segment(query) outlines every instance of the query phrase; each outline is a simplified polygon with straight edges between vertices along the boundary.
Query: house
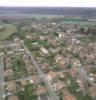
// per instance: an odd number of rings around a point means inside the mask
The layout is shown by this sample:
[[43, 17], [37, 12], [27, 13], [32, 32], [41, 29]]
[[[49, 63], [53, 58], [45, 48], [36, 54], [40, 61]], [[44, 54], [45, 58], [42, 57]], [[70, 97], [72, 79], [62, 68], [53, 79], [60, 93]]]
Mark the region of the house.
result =
[[69, 95], [65, 95], [64, 100], [78, 100], [75, 98], [76, 97], [71, 94], [67, 94]]
[[28, 80], [22, 80], [20, 81], [21, 85], [21, 86], [25, 86], [28, 85]]
[[39, 38], [40, 40], [44, 41], [46, 39], [45, 36], [40, 35]]
[[48, 55], [49, 53], [49, 52], [46, 48], [42, 47], [40, 48], [41, 52], [45, 55]]
[[38, 35], [35, 35], [31, 33], [30, 32], [27, 36], [26, 34], [26, 39], [30, 40], [34, 39], [32, 40], [38, 40], [39, 39]]
[[63, 56], [59, 54], [58, 53], [55, 57], [56, 64], [57, 62], [59, 64], [61, 68], [66, 68], [68, 66], [65, 65], [65, 61]]
[[94, 75], [93, 73], [93, 78], [95, 81], [96, 83], [96, 72]]
[[38, 47], [39, 42], [34, 42], [31, 44], [35, 47]]
[[26, 67], [26, 70], [29, 72], [27, 73], [31, 73], [35, 72], [35, 68], [31, 65], [28, 64]]
[[38, 100], [49, 100], [49, 97], [46, 95], [40, 95], [39, 97], [38, 95]]
[[56, 83], [52, 84], [52, 86], [54, 90], [54, 91], [58, 91], [59, 92], [64, 88], [66, 87], [65, 83], [61, 81], [58, 80]]
[[92, 97], [96, 97], [96, 86], [92, 86], [89, 88], [89, 92]]
[[12, 63], [10, 61], [6, 63], [5, 61], [6, 64], [5, 67], [7, 68], [5, 69], [10, 69], [12, 67]]
[[17, 48], [16, 46], [15, 52], [17, 53], [21, 53], [25, 52], [25, 49], [21, 48]]
[[76, 78], [78, 74], [78, 69], [76, 67], [72, 67], [70, 71], [71, 76], [74, 78]]
[[47, 94], [47, 90], [45, 86], [39, 86], [36, 91], [36, 93], [38, 96]]
[[60, 72], [57, 73], [58, 77], [62, 79], [66, 78], [65, 77], [64, 73], [60, 71]]
[[64, 59], [64, 57], [62, 55], [58, 54], [55, 56], [56, 63], [57, 63]]
[[56, 24], [57, 23], [54, 22], [50, 23], [51, 25], [55, 26]]
[[59, 33], [59, 38], [62, 38], [63, 36], [63, 34]]
[[14, 50], [9, 50], [8, 52], [7, 50], [7, 55], [9, 55], [14, 54]]
[[49, 37], [48, 39], [48, 43], [54, 47], [57, 47], [58, 42], [52, 37]]
[[27, 54], [23, 54], [22, 57], [24, 61], [26, 66], [29, 64], [29, 58]]
[[76, 80], [76, 81], [80, 88], [80, 90], [83, 90], [84, 88], [84, 84], [81, 83], [83, 82], [79, 79]]
[[8, 100], [19, 100], [18, 96], [14, 95], [12, 95], [8, 97]]
[[29, 35], [26, 35], [26, 39], [32, 40], [30, 39], [32, 39], [32, 35], [31, 34], [27, 34]]
[[72, 59], [73, 66], [80, 67], [81, 65], [81, 64], [80, 60], [76, 59]]
[[6, 55], [5, 60], [6, 63], [11, 62], [11, 59], [8, 55], [7, 57]]
[[9, 82], [4, 86], [6, 86], [5, 90], [9, 92], [15, 92], [16, 90], [16, 83], [14, 82]]
[[41, 69], [44, 71], [42, 72], [47, 72], [51, 69], [48, 67], [50, 67], [48, 63], [44, 62], [41, 67]]
[[56, 54], [56, 53], [60, 52], [61, 48], [59, 47], [55, 48], [49, 48], [49, 50], [52, 54]]
[[64, 95], [63, 100], [78, 100], [76, 98], [73, 94], [69, 93], [70, 92], [66, 89], [64, 89], [63, 92]]
[[16, 49], [21, 48], [21, 44], [19, 39], [18, 41], [17, 39], [13, 41], [7, 41], [1, 44], [1, 49], [5, 48], [4, 49], [12, 50]]
[[48, 81], [50, 81], [51, 83], [55, 83], [53, 82], [57, 81], [58, 76], [57, 73], [57, 72], [50, 71], [49, 73], [48, 71], [47, 77]]
[[8, 41], [2, 44], [1, 45], [1, 49], [5, 48], [10, 50], [11, 49], [14, 47], [14, 43], [12, 41]]
[[41, 82], [41, 78], [40, 80], [39, 76], [35, 75], [34, 74], [30, 80], [29, 79], [30, 83], [36, 84], [40, 84]]
[[4, 75], [5, 77], [9, 77], [14, 75], [14, 73], [13, 69], [8, 69], [4, 71]]
[[8, 68], [12, 67], [11, 58], [9, 56], [5, 56], [5, 57], [4, 61], [6, 65], [5, 64], [6, 69], [10, 69]]
[[21, 38], [17, 37], [14, 39], [14, 43], [20, 43], [20, 39]]

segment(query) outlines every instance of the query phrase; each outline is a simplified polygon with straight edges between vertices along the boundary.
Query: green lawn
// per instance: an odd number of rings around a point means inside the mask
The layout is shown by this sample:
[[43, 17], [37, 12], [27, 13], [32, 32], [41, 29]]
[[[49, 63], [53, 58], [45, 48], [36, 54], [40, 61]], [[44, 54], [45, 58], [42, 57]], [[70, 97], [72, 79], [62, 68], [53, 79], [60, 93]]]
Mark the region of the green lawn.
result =
[[1, 31], [0, 29], [0, 40], [3, 40], [7, 38], [11, 35], [17, 31], [16, 27], [10, 24], [2, 24], [4, 25], [0, 25], [5, 29]]

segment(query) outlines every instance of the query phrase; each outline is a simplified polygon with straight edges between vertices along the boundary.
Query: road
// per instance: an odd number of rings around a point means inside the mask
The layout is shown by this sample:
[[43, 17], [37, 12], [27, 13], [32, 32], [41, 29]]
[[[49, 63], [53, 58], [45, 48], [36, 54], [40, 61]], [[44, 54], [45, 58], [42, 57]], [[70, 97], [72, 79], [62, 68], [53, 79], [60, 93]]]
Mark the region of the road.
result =
[[24, 49], [25, 49], [27, 54], [29, 55], [30, 59], [34, 65], [36, 69], [38, 74], [41, 79], [45, 84], [49, 94], [50, 98], [50, 100], [59, 100], [59, 98], [54, 91], [51, 85], [46, 78], [46, 76], [40, 68], [35, 60], [32, 55], [32, 54], [26, 46], [25, 47], [23, 40], [22, 43], [23, 47], [24, 45]]
[[4, 67], [3, 56], [0, 56], [0, 100], [4, 100], [3, 96], [5, 92], [4, 91], [4, 78], [2, 77], [4, 74]]
[[7, 84], [11, 82], [18, 82], [24, 80], [28, 80], [32, 79], [32, 75], [25, 77], [23, 77], [21, 78], [8, 81], [7, 80], [5, 84]]

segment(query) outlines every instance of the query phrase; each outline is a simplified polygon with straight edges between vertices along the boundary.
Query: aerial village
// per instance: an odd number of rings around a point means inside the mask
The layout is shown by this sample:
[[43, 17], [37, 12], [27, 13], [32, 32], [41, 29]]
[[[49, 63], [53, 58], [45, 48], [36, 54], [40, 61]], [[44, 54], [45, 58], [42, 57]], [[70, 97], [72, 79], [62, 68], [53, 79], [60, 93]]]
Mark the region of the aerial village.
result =
[[[51, 22], [46, 24], [45, 23], [41, 23], [37, 22], [39, 23], [34, 23], [30, 26], [31, 32], [27, 31], [22, 38], [15, 36], [11, 40], [7, 40], [0, 43], [0, 57], [2, 57], [2, 59], [0, 58], [2, 65], [2, 72], [0, 76], [3, 80], [2, 87], [4, 91], [3, 92], [3, 98], [5, 98], [5, 100], [51, 100], [52, 95], [57, 97], [54, 100], [58, 100], [57, 98], [60, 100], [96, 100], [96, 39], [94, 35], [87, 34], [89, 31], [89, 27], [84, 27], [84, 29], [83, 29], [78, 25], [65, 25], [62, 23]], [[25, 26], [21, 29], [24, 31]], [[30, 28], [26, 29], [27, 30]], [[94, 38], [91, 37], [93, 36]]]

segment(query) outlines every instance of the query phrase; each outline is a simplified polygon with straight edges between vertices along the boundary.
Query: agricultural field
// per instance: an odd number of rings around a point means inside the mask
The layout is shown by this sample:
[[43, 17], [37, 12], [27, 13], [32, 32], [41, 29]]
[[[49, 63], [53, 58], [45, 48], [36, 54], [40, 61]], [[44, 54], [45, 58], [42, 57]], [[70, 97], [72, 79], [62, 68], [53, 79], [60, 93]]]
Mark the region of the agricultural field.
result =
[[0, 40], [4, 40], [8, 38], [10, 36], [17, 31], [16, 27], [10, 24], [2, 24], [4, 25], [0, 25]]
[[83, 26], [91, 26], [94, 25], [92, 26], [96, 25], [96, 22], [86, 21], [70, 21], [72, 20], [67, 21], [69, 20], [65, 20], [61, 23], [65, 24], [69, 24], [70, 25], [71, 24]]

